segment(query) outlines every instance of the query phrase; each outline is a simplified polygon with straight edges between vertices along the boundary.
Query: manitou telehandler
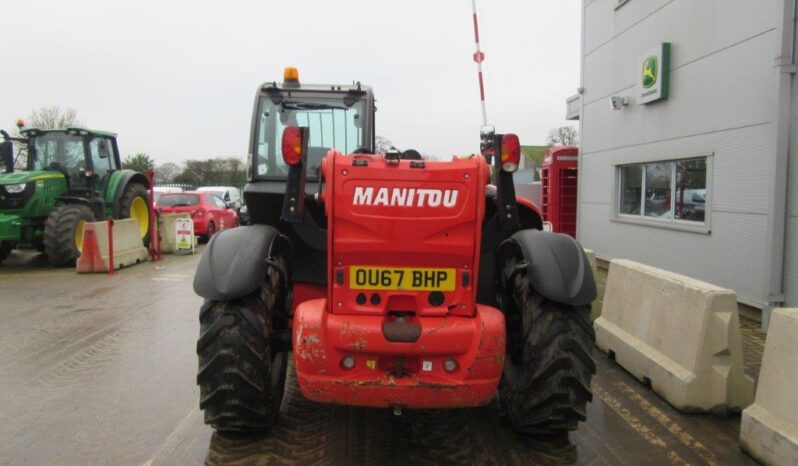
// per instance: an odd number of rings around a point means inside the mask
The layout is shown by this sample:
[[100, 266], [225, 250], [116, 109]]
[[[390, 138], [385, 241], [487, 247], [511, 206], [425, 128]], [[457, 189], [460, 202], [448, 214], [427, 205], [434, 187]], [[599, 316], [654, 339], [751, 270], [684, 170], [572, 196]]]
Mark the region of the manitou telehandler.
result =
[[552, 435], [574, 430], [586, 414], [595, 366], [592, 357], [594, 334], [588, 314], [597, 289], [585, 253], [571, 236], [542, 231], [541, 215], [532, 203], [515, 195], [512, 175], [520, 161], [519, 138], [483, 130], [482, 153], [443, 162], [417, 159], [415, 151], [374, 154], [374, 99], [371, 89], [362, 85], [301, 85], [295, 69], [288, 68], [283, 83], [269, 82], [258, 88], [253, 112], [250, 145], [251, 167], [244, 194], [253, 225], [218, 233], [210, 242], [201, 259], [193, 289], [206, 300], [200, 310], [199, 365], [198, 381], [206, 423], [219, 431], [248, 431], [271, 428], [279, 415], [289, 357], [293, 357], [298, 385], [306, 398], [320, 402], [401, 409], [473, 407], [488, 404], [496, 395], [512, 428], [521, 433]]

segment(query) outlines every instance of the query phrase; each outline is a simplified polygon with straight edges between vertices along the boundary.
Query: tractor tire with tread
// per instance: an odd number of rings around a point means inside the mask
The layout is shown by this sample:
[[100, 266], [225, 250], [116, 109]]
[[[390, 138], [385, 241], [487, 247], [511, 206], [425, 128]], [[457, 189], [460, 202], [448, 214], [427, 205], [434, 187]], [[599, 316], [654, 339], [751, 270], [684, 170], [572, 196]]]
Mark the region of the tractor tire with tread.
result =
[[72, 266], [80, 255], [80, 251], [76, 241], [77, 231], [83, 221], [87, 223], [96, 221], [92, 210], [87, 206], [80, 204], [63, 204], [55, 207], [45, 221], [44, 238], [44, 249], [49, 261], [53, 266], [60, 267]]
[[[200, 386], [200, 408], [204, 410], [205, 423], [222, 432], [247, 432], [270, 429], [277, 420], [285, 391], [286, 374], [288, 365], [288, 351], [273, 353], [273, 334], [280, 322], [285, 320], [280, 314], [284, 308], [283, 272], [279, 272], [271, 266], [265, 283], [256, 291], [242, 298], [226, 301], [206, 301], [200, 309], [200, 335], [197, 345], [199, 364], [197, 382]], [[284, 268], [285, 261], [278, 259], [275, 263]]]
[[131, 218], [132, 211], [137, 198], [140, 198], [143, 202], [143, 207], [138, 208], [147, 208], [147, 219], [146, 232], [142, 237], [143, 245], [148, 248], [150, 240], [151, 226], [154, 220], [150, 216], [150, 207], [149, 193], [146, 186], [136, 182], [127, 185], [119, 201], [119, 218], [124, 219]]
[[505, 367], [499, 389], [499, 400], [512, 429], [518, 433], [551, 436], [560, 436], [578, 428], [578, 422], [586, 420], [586, 404], [592, 400], [591, 380], [597, 369], [592, 355], [596, 335], [590, 320], [590, 306], [571, 306], [551, 301], [539, 295], [534, 289], [526, 275], [522, 257], [516, 256], [507, 261], [501, 271], [502, 307], [507, 316], [508, 339]]

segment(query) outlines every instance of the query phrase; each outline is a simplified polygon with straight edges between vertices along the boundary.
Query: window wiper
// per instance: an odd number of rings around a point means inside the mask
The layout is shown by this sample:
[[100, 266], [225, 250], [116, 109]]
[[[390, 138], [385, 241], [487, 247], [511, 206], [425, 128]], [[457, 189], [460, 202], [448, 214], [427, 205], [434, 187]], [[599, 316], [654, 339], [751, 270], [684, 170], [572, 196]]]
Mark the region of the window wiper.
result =
[[283, 109], [294, 110], [319, 110], [328, 109], [349, 110], [345, 107], [327, 104], [304, 102], [300, 103], [283, 103], [282, 106]]

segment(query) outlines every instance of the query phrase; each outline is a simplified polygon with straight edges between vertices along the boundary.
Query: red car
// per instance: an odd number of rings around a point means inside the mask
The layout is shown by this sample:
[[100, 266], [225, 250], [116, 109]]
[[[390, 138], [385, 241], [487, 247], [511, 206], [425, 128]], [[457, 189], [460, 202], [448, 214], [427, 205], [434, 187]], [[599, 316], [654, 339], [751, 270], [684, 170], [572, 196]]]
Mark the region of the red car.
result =
[[157, 199], [156, 208], [160, 213], [178, 213], [189, 212], [194, 223], [195, 234], [207, 241], [218, 231], [238, 226], [238, 217], [233, 209], [229, 209], [222, 199], [210, 192], [182, 192], [180, 193], [164, 193]]

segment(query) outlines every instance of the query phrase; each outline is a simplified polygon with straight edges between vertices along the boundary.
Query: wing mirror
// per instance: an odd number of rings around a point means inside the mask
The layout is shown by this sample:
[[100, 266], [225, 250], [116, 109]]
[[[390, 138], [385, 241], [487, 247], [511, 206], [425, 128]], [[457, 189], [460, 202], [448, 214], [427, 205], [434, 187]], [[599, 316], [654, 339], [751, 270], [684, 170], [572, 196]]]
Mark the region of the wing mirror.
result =
[[107, 141], [103, 140], [100, 140], [98, 146], [99, 152], [99, 156], [101, 159], [105, 159], [109, 157], [110, 156], [110, 152]]

